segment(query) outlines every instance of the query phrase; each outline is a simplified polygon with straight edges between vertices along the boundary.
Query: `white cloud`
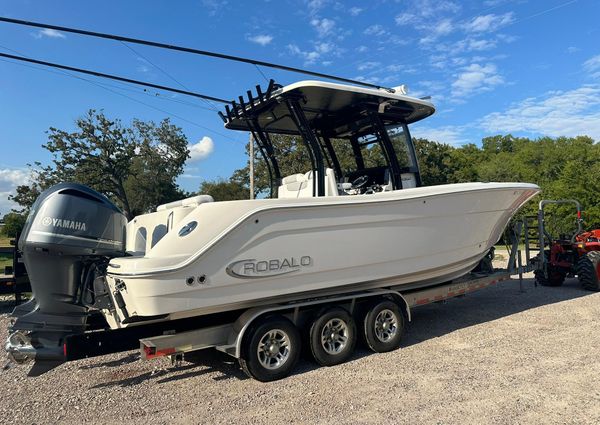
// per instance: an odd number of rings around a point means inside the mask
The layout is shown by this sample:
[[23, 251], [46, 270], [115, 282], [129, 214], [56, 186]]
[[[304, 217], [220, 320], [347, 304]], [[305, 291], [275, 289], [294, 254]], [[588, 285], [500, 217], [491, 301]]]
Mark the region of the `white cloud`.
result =
[[324, 7], [324, 6], [327, 2], [327, 0], [309, 0], [307, 3], [310, 13], [313, 14], [317, 12], [319, 10]]
[[360, 71], [368, 70], [380, 67], [381, 63], [380, 62], [372, 61], [368, 61], [359, 65], [357, 69]]
[[399, 14], [395, 18], [395, 20], [396, 24], [401, 26], [406, 25], [411, 25], [415, 23], [419, 20], [417, 16], [418, 15], [416, 15], [412, 13], [405, 13], [407, 12]]
[[208, 157], [214, 150], [214, 144], [213, 139], [205, 135], [202, 139], [195, 144], [189, 145], [190, 157], [189, 161], [193, 162], [202, 160]]
[[384, 27], [378, 24], [377, 24], [369, 26], [365, 29], [363, 33], [366, 35], [371, 35], [380, 36], [388, 34]]
[[490, 133], [507, 132], [525, 132], [556, 137], [561, 136], [587, 135], [600, 142], [600, 112], [598, 112], [600, 105], [600, 85], [587, 85], [573, 90], [565, 91], [550, 91], [539, 97], [527, 98], [519, 102], [510, 105], [508, 109], [502, 112], [496, 112], [486, 115], [479, 123], [482, 128]]
[[202, 0], [202, 4], [209, 14], [209, 16], [214, 16], [223, 8], [228, 4], [228, 0]]
[[14, 191], [17, 186], [27, 183], [29, 178], [29, 171], [22, 169], [0, 169], [0, 217], [7, 213], [13, 208], [18, 209], [18, 205], [8, 199], [10, 195], [14, 195], [16, 191]]
[[311, 25], [315, 28], [319, 36], [322, 37], [329, 35], [333, 30], [335, 26], [335, 21], [325, 18], [321, 19], [315, 18], [310, 21]]
[[575, 53], [581, 50], [579, 47], [574, 46], [570, 46], [567, 48], [567, 52], [573, 54], [571, 53]]
[[357, 16], [365, 9], [357, 7], [353, 7], [349, 9], [349, 11], [350, 15], [355, 16]]
[[448, 13], [453, 14], [460, 10], [460, 5], [451, 1], [443, 0], [416, 0], [406, 5], [405, 9], [412, 11], [401, 13], [394, 18], [397, 25], [405, 25], [422, 26], [426, 23], [431, 22], [432, 18], [441, 16]]
[[475, 93], [491, 90], [493, 87], [504, 83], [504, 79], [498, 74], [496, 66], [492, 64], [481, 65], [476, 63], [475, 63], [463, 68], [461, 72], [457, 75], [457, 79], [452, 84], [452, 95], [455, 97], [465, 97]]
[[295, 44], [289, 44], [287, 47], [288, 51], [294, 55], [302, 57], [305, 65], [311, 65], [313, 64], [324, 55], [340, 56], [343, 51], [335, 44], [331, 42], [318, 42], [313, 45], [313, 49], [309, 51], [302, 50], [300, 47]]
[[454, 30], [454, 26], [451, 19], [446, 18], [439, 21], [433, 24], [422, 25], [417, 28], [421, 29], [426, 31], [427, 35], [420, 39], [420, 43], [424, 44], [428, 44], [436, 41], [439, 37], [444, 36], [450, 34]]
[[600, 78], [600, 54], [589, 59], [583, 63], [583, 69], [594, 78]]
[[457, 146], [467, 143], [469, 140], [465, 138], [463, 134], [464, 128], [457, 126], [446, 126], [435, 128], [414, 124], [411, 130], [411, 136], [417, 138], [423, 138], [432, 141]]
[[502, 27], [512, 23], [515, 21], [513, 12], [509, 12], [501, 15], [490, 14], [486, 15], [481, 15], [474, 18], [469, 22], [464, 25], [464, 29], [468, 32], [486, 32], [495, 31]]
[[249, 37], [248, 36], [248, 40], [254, 43], [258, 44], [262, 46], [265, 46], [269, 44], [273, 41], [273, 36], [265, 34], [259, 34], [261, 35], [257, 35]]
[[472, 51], [480, 51], [492, 49], [496, 47], [496, 42], [495, 40], [483, 39], [469, 39], [468, 42], [467, 50]]
[[47, 29], [42, 29], [40, 30], [36, 33], [32, 34], [34, 38], [35, 38], [39, 39], [44, 37], [53, 38], [59, 38], [63, 39], [67, 37], [62, 33], [56, 30], [52, 29], [49, 29], [45, 28]]

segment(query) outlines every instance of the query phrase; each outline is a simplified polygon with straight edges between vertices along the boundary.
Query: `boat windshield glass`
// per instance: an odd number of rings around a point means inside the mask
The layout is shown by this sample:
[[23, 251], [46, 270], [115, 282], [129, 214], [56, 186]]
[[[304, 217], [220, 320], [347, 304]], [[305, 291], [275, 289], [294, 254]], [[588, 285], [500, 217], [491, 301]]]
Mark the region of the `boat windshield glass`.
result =
[[387, 166], [388, 164], [387, 160], [385, 156], [378, 137], [373, 134], [367, 134], [369, 135], [359, 136], [357, 140], [360, 147], [361, 153], [364, 163], [364, 168], [370, 168]]
[[406, 167], [414, 167], [415, 165], [409, 150], [409, 142], [407, 139], [407, 134], [403, 125], [393, 125], [385, 127], [389, 138], [394, 148], [398, 161], [398, 163], [401, 168]]

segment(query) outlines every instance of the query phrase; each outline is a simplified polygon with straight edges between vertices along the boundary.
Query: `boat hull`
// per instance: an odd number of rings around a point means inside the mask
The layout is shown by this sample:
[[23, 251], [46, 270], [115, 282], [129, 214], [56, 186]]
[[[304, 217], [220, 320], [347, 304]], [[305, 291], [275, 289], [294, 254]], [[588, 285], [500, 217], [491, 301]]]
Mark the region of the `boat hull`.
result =
[[[112, 292], [120, 290], [129, 316], [165, 316], [174, 319], [260, 304], [272, 300], [294, 299], [302, 294], [389, 286], [411, 288], [430, 286], [454, 279], [470, 271], [499, 239], [509, 220], [522, 205], [539, 191], [538, 186], [519, 183], [471, 183], [410, 189], [382, 194], [297, 200], [267, 200], [228, 202], [201, 205], [180, 223], [144, 257], [113, 259], [106, 278]], [[199, 223], [197, 235], [178, 236], [177, 230], [193, 220]], [[113, 327], [119, 327], [125, 316], [118, 316], [109, 321]]]

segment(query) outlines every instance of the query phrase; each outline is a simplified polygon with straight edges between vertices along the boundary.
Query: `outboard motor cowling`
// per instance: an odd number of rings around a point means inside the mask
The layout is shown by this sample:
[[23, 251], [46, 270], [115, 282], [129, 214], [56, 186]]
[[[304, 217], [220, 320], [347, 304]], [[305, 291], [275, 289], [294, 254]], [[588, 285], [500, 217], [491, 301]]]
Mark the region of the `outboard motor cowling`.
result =
[[63, 359], [62, 339], [67, 335], [84, 332], [89, 309], [84, 301], [85, 283], [94, 278], [89, 275], [110, 258], [124, 256], [126, 218], [122, 212], [104, 196], [82, 184], [62, 183], [52, 187], [41, 194], [32, 208], [18, 243], [29, 277], [33, 293], [32, 300], [15, 308], [11, 335], [6, 346], [9, 353], [17, 362], [35, 357], [37, 363], [44, 360], [59, 361]]

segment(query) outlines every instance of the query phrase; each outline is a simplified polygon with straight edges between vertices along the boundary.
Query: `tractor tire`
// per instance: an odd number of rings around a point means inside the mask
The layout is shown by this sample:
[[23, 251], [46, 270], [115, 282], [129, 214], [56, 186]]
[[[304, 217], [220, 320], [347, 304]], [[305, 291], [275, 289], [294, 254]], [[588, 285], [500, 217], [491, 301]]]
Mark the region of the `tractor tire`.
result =
[[[562, 272], [558, 270], [554, 269], [548, 264], [548, 277], [545, 276], [543, 270], [535, 270], [534, 274], [537, 285], [553, 287], [561, 286], [564, 282], [566, 275]], [[546, 262], [550, 261], [549, 260], [549, 251], [545, 251], [544, 254], [546, 258]]]
[[542, 286], [556, 287], [561, 286], [564, 282], [566, 276], [562, 273], [555, 270], [549, 269], [547, 279], [544, 275], [544, 272], [541, 270], [537, 270], [534, 272], [536, 283]]
[[582, 257], [577, 264], [577, 273], [579, 281], [584, 289], [592, 291], [600, 291], [600, 284], [597, 271], [600, 263], [600, 251], [591, 251]]

